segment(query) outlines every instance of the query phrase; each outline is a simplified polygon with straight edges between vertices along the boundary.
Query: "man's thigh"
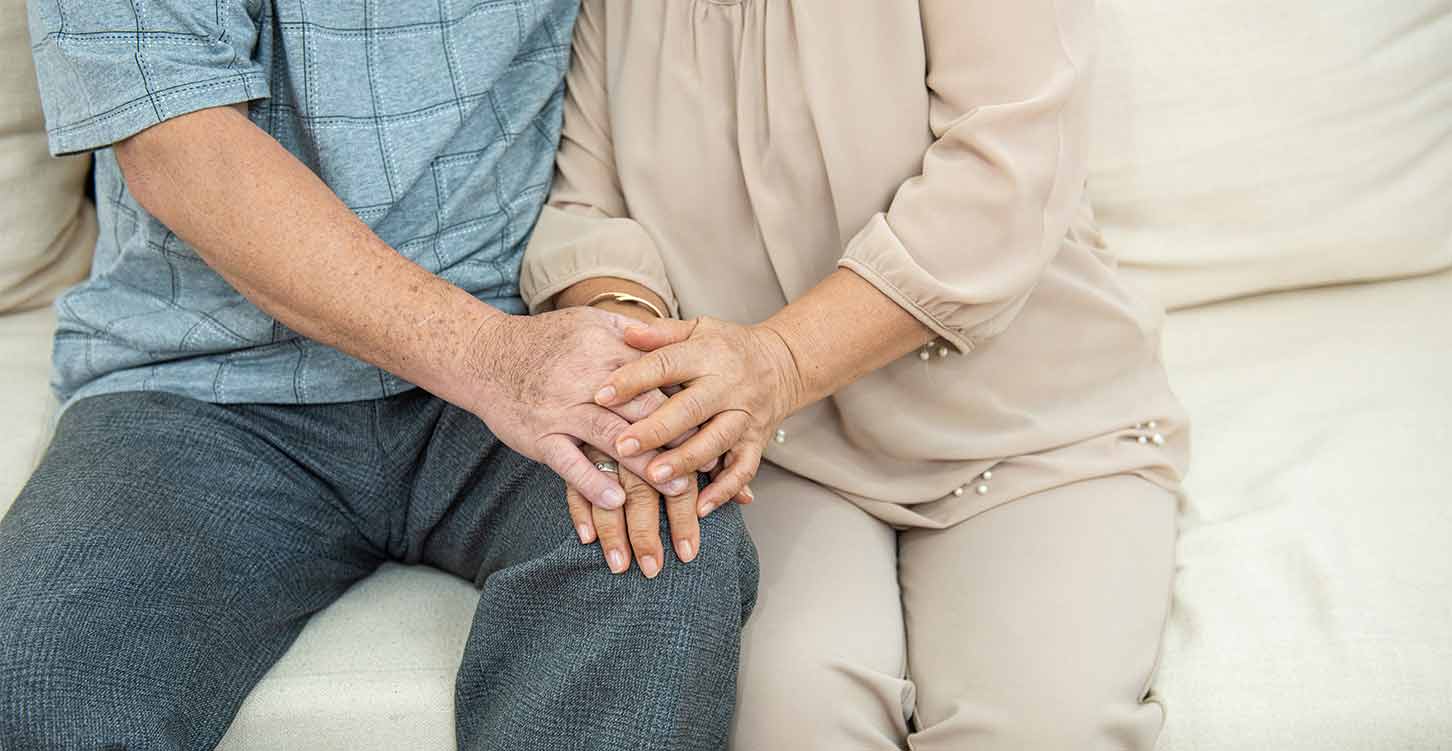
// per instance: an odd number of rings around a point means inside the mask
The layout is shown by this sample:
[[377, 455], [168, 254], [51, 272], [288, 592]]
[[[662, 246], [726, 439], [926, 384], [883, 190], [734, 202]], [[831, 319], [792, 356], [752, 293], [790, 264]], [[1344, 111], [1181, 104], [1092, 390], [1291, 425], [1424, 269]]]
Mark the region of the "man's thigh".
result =
[[379, 558], [323, 480], [288, 455], [276, 435], [251, 423], [253, 413], [164, 394], [120, 394], [83, 399], [64, 413], [49, 451], [0, 526], [0, 675], [0, 748], [99, 747], [210, 748], [221, 736], [246, 693], [289, 644], [307, 618], [376, 566]]
[[[427, 563], [475, 581], [483, 591], [458, 676], [455, 704], [460, 748], [719, 750], [728, 731], [735, 690], [740, 630], [755, 600], [758, 561], [738, 508], [725, 507], [701, 522], [701, 552], [691, 564], [680, 563], [667, 545], [665, 567], [657, 579], [647, 579], [636, 569], [612, 575], [596, 545], [582, 545], [576, 536], [565, 504], [564, 485], [553, 471], [506, 448], [475, 416], [456, 408], [409, 399], [384, 402], [381, 424], [403, 426], [411, 420], [430, 421], [432, 433], [422, 442], [407, 513], [405, 541], [399, 554], [405, 561]], [[410, 430], [384, 428], [384, 436], [406, 436]]]

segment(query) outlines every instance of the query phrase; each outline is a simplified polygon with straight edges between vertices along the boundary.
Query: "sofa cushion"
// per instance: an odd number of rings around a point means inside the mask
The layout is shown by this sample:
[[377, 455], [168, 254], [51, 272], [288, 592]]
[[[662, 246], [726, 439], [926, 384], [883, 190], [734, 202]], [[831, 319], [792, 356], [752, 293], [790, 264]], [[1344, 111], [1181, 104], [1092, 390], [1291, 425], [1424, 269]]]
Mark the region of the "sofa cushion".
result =
[[1100, 3], [1101, 49], [1090, 185], [1108, 242], [1134, 277], [1172, 308], [1271, 290], [1410, 275], [1452, 265], [1452, 15], [1452, 0], [1293, 0], [1271, 3], [1249, 0], [1176, 3], [1111, 0]]
[[93, 208], [83, 189], [90, 163], [90, 156], [55, 159], [49, 156], [26, 23], [26, 0], [0, 0], [0, 133], [0, 313], [46, 305], [65, 287], [86, 277], [97, 233]]
[[479, 595], [470, 582], [426, 567], [389, 565], [351, 589], [340, 600], [312, 620], [292, 648], [247, 699], [217, 751], [454, 751], [454, 680]]
[[54, 412], [55, 402], [48, 388], [50, 342], [55, 326], [55, 316], [49, 308], [0, 316], [0, 415], [4, 416], [3, 431], [0, 435], [0, 516], [5, 513], [25, 482], [38, 459]]
[[1167, 326], [1166, 355], [1175, 386], [1193, 414], [1189, 500], [1183, 511], [1175, 601], [1156, 688], [1169, 710], [1161, 751], [1358, 749], [1364, 751], [1445, 749], [1452, 734], [1452, 561], [1452, 485], [1448, 449], [1452, 442], [1452, 341], [1443, 324], [1452, 313], [1452, 272], [1412, 280], [1281, 294], [1171, 314]]

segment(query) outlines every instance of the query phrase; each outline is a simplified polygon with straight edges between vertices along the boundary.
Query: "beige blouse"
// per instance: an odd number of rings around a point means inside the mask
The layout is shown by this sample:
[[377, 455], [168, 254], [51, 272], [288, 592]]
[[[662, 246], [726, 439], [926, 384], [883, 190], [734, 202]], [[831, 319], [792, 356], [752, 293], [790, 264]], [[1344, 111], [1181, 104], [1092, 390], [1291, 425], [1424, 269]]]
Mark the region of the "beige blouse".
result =
[[945, 527], [1000, 503], [1078, 479], [1133, 472], [1175, 490], [1187, 457], [1186, 421], [1158, 359], [1159, 311], [1125, 288], [1098, 234], [1085, 191], [1089, 93], [1095, 31], [1090, 0], [677, 0], [663, 1], [585, 0], [575, 33], [563, 136], [552, 195], [526, 251], [520, 287], [532, 311], [548, 310], [555, 294], [583, 279], [607, 275], [637, 281], [658, 293], [677, 315], [758, 323], [841, 266], [858, 273], [936, 332], [938, 340], [787, 419], [767, 453], [769, 461], [834, 489], [890, 524]]

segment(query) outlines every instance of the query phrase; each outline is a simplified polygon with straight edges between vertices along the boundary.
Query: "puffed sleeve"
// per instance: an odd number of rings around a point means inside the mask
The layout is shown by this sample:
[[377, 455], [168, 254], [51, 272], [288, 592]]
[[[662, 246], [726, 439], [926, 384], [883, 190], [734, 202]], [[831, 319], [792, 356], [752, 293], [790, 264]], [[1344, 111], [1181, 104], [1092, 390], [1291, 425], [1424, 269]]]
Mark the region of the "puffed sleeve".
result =
[[1086, 173], [1089, 77], [1095, 35], [1092, 0], [921, 0], [927, 59], [926, 83], [930, 97], [930, 124], [935, 140], [924, 155], [921, 174], [901, 184], [885, 213], [876, 214], [848, 245], [838, 265], [858, 273], [962, 352], [1007, 328], [1059, 248], [1083, 196]]
[[154, 0], [143, 3], [130, 0], [30, 0], [28, 16], [34, 56], [51, 152], [58, 155], [104, 148], [163, 121], [201, 109], [229, 105], [266, 97], [271, 93], [261, 64], [255, 59], [262, 0], [204, 3], [185, 0]]
[[596, 277], [618, 277], [638, 283], [655, 292], [667, 304], [671, 317], [679, 314], [659, 250], [643, 226], [629, 217], [615, 167], [610, 128], [605, 51], [605, 0], [585, 0], [575, 26], [571, 67], [568, 73], [563, 127], [552, 190], [525, 250], [520, 279], [521, 295], [532, 313], [551, 309], [554, 296], [577, 282]]

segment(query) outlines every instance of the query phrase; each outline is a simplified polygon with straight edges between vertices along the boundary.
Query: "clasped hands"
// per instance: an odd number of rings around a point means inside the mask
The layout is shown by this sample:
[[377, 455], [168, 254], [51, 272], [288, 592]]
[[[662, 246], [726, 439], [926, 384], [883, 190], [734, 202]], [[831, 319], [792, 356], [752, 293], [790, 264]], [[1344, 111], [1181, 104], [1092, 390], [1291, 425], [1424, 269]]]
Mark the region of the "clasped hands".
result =
[[[458, 352], [444, 385], [456, 402], [481, 418], [504, 443], [530, 459], [546, 464], [565, 480], [571, 519], [583, 543], [599, 543], [612, 572], [624, 573], [634, 558], [647, 578], [657, 576], [665, 562], [660, 537], [660, 501], [664, 496], [670, 537], [678, 558], [688, 563], [701, 552], [698, 520], [726, 502], [751, 500], [748, 482], [755, 476], [767, 439], [782, 419], [801, 406], [803, 383], [786, 340], [764, 325], [744, 326], [711, 319], [684, 322], [588, 307], [572, 307], [532, 316], [491, 315], [481, 319], [469, 345]], [[618, 477], [599, 470], [599, 461], [618, 460]], [[712, 481], [697, 493], [697, 470], [709, 471]]]
[[[653, 319], [626, 327], [622, 341], [643, 355], [615, 370], [593, 396], [596, 404], [620, 413], [635, 404], [642, 414], [605, 449], [587, 446], [584, 453], [593, 462], [608, 462], [612, 454], [626, 461], [649, 456], [644, 466], [617, 468], [627, 498], [622, 507], [608, 508], [591, 503], [572, 485], [567, 485], [567, 503], [581, 543], [599, 543], [610, 571], [623, 574], [634, 558], [644, 575], [653, 579], [663, 568], [660, 509], [662, 495], [655, 488], [667, 488], [664, 500], [670, 538], [679, 561], [691, 562], [700, 550], [699, 520], [727, 502], [750, 503], [753, 497], [748, 484], [755, 475], [768, 440], [782, 420], [799, 406], [802, 389], [794, 358], [784, 339], [767, 326], [744, 326], [713, 319], [687, 321]], [[697, 472], [707, 473], [711, 481], [698, 491]], [[642, 400], [654, 408], [644, 414]]]

